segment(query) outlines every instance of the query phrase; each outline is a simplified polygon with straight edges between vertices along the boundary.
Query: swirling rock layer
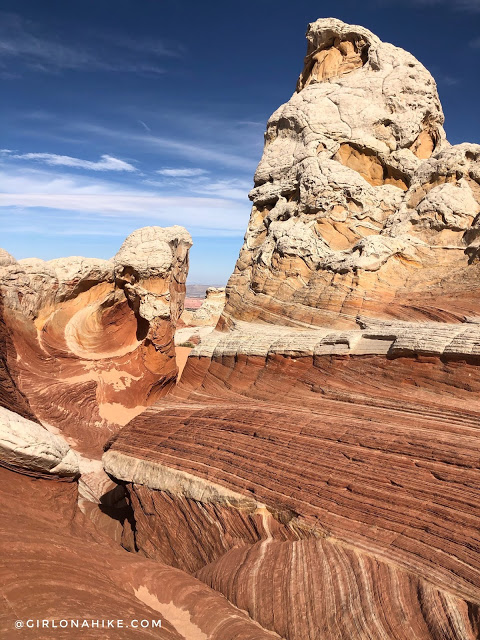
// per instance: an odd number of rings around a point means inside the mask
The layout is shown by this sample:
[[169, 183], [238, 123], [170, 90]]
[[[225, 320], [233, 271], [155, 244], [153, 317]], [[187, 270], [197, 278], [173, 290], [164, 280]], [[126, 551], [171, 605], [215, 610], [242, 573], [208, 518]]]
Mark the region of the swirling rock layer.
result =
[[[33, 638], [41, 640], [80, 638], [104, 638], [108, 639], [157, 638], [168, 640], [270, 640], [279, 636], [264, 630], [220, 595], [192, 577], [176, 569], [130, 554], [99, 534], [77, 509], [77, 485], [70, 480], [38, 475], [34, 478], [0, 468], [0, 548], [2, 568], [0, 580], [2, 603], [0, 610], [0, 636], [7, 638]], [[24, 622], [48, 620], [56, 622], [57, 628], [14, 628], [17, 620]], [[60, 621], [88, 621], [88, 628], [60, 628]], [[107, 628], [109, 621], [123, 621], [123, 627]], [[151, 622], [161, 620], [161, 628], [152, 627]], [[148, 621], [148, 627], [142, 628], [139, 621]]]
[[[105, 457], [107, 468], [118, 477], [132, 482], [130, 497], [135, 513], [135, 540], [143, 553], [193, 572], [263, 624], [286, 638], [315, 638], [314, 629], [328, 638], [365, 637], [364, 624], [371, 638], [475, 638], [480, 598], [480, 549], [477, 535], [480, 519], [477, 495], [480, 483], [478, 436], [480, 375], [477, 364], [431, 356], [350, 356], [326, 355], [296, 357], [274, 354], [268, 357], [240, 355], [215, 358], [190, 358], [182, 382], [174, 396], [146, 411], [120, 433]], [[218, 486], [243, 497], [243, 503], [236, 498], [205, 498]], [[203, 491], [185, 484], [182, 473], [203, 480]], [[402, 605], [409, 611], [407, 627], [402, 626]], [[457, 613], [450, 615], [440, 603], [448, 601]], [[131, 472], [131, 459], [136, 460], [138, 475]]]
[[478, 610], [450, 594], [438, 590], [416, 576], [367, 554], [324, 540], [309, 539], [291, 543], [269, 540], [235, 549], [199, 572], [198, 576], [209, 585], [222, 592], [237, 606], [246, 611], [266, 628], [277, 628], [281, 637], [312, 638], [360, 638], [398, 640], [409, 638], [476, 638], [478, 631]]
[[121, 426], [163, 394], [174, 381], [177, 373], [173, 340], [174, 328], [183, 308], [190, 236], [181, 226], [164, 229], [152, 227], [135, 231], [127, 240], [112, 261], [72, 258], [45, 262], [35, 259], [17, 262], [11, 259], [0, 268], [0, 293], [3, 299], [2, 328], [2, 357], [9, 361], [8, 370], [12, 382], [3, 393], [11, 394], [10, 387], [17, 387], [15, 402], [5, 397], [4, 404], [10, 408], [20, 407], [19, 393], [27, 398], [31, 412], [37, 419], [60, 430], [82, 451], [98, 455], [104, 441]]

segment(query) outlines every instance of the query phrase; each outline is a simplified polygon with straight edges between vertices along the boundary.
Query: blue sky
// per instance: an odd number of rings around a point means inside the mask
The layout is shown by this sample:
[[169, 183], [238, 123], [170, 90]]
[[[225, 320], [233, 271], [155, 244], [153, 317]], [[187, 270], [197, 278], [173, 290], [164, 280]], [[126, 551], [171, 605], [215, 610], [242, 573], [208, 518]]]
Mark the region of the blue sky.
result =
[[308, 21], [331, 16], [368, 27], [383, 39], [411, 51], [436, 77], [446, 117], [446, 129], [450, 142], [480, 142], [480, 0], [354, 0], [350, 1], [264, 0], [223, 1], [133, 0], [0, 0], [0, 82], [2, 86], [0, 158], [0, 245], [18, 258], [36, 256], [46, 259], [69, 255], [112, 257], [127, 234], [142, 225], [185, 225], [194, 236], [189, 283], [225, 283], [233, 268], [247, 224], [250, 206], [247, 196], [262, 151], [264, 126], [270, 114], [292, 95], [306, 48], [304, 35]]

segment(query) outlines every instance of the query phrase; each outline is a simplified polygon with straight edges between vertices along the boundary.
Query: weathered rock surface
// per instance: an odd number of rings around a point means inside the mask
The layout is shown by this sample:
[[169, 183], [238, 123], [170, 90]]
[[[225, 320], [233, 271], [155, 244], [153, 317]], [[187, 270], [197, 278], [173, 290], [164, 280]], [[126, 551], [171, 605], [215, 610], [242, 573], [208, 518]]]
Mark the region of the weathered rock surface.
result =
[[199, 308], [194, 311], [185, 309], [182, 314], [181, 319], [186, 326], [214, 326], [216, 325], [225, 304], [225, 288], [209, 287], [206, 291], [206, 296]]
[[442, 111], [433, 78], [411, 54], [381, 41], [366, 29], [328, 18], [309, 25], [307, 54], [295, 95], [269, 118], [263, 156], [255, 176], [252, 214], [237, 265], [227, 287], [227, 302], [216, 329], [192, 351], [179, 385], [168, 396], [137, 417], [110, 442], [103, 460], [108, 473], [125, 483], [135, 522], [123, 531], [123, 545], [196, 575], [254, 618], [263, 627], [287, 639], [475, 640], [480, 632], [479, 447], [480, 338], [478, 236], [480, 205], [480, 145], [450, 146], [444, 136]]
[[4, 317], [3, 296], [0, 290], [0, 406], [11, 410], [29, 419], [35, 420], [33, 413], [25, 396], [21, 393], [16, 384], [17, 372], [17, 357], [11, 334], [5, 323]]
[[77, 476], [79, 472], [78, 458], [63, 438], [49, 432], [39, 424], [31, 421], [7, 409], [0, 407], [0, 465], [7, 466], [62, 476]]
[[223, 323], [229, 327], [239, 320], [298, 326], [354, 327], [358, 313], [381, 318], [460, 321], [464, 315], [478, 314], [477, 295], [479, 280], [477, 218], [480, 211], [480, 146], [466, 144], [452, 147], [445, 141], [442, 112], [434, 80], [415, 58], [401, 49], [382, 42], [368, 30], [332, 20], [320, 20], [310, 25], [307, 35], [308, 53], [295, 95], [272, 115], [267, 126], [264, 153], [255, 175], [255, 187], [249, 195], [254, 203], [245, 241], [228, 287]]
[[[31, 413], [40, 421], [59, 429], [81, 451], [99, 456], [103, 442], [164, 392], [175, 380], [177, 372], [173, 338], [176, 323], [182, 311], [191, 237], [182, 227], [146, 227], [131, 234], [111, 261], [74, 257], [46, 262], [36, 259], [17, 261], [3, 254], [0, 270], [0, 295], [3, 300], [2, 329], [0, 334], [2, 358], [9, 363], [0, 367], [0, 377], [10, 376], [17, 393], [25, 397]], [[1, 403], [15, 411], [16, 398]]]
[[[111, 639], [156, 638], [171, 640], [271, 640], [279, 636], [264, 630], [244, 613], [235, 608], [221, 595], [184, 572], [127, 552], [97, 532], [77, 509], [77, 485], [71, 478], [47, 477], [41, 474], [31, 477], [0, 468], [0, 550], [2, 569], [0, 576], [2, 603], [0, 610], [0, 634], [2, 638], [33, 638], [41, 640], [80, 638]], [[26, 625], [27, 620], [50, 620], [50, 628], [14, 628], [18, 619]], [[60, 628], [63, 620], [88, 621], [88, 628]], [[122, 623], [123, 627], [107, 627], [108, 620]], [[151, 622], [161, 620], [161, 628], [153, 627]], [[148, 627], [141, 627], [141, 621], [147, 621]]]
[[206, 296], [202, 303], [196, 308], [186, 307], [181, 316], [175, 335], [175, 343], [178, 345], [190, 344], [191, 345], [198, 345], [204, 338], [210, 334], [213, 329], [217, 324], [225, 304], [225, 288], [215, 287], [209, 287], [206, 291]]

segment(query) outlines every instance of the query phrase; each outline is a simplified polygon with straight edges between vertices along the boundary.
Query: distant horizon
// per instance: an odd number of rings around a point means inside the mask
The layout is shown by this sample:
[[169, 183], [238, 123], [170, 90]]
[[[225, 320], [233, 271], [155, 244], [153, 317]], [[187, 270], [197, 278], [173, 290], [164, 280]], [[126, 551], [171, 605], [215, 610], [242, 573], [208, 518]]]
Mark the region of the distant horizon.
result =
[[[225, 281], [198, 281], [194, 279], [191, 279], [190, 272], [187, 277], [187, 283], [186, 281], [187, 289], [190, 287], [225, 287], [227, 283], [230, 276], [229, 275]], [[16, 260], [31, 259], [38, 259], [48, 261], [56, 258], [39, 258], [39, 256], [30, 256], [18, 257], [13, 254], [9, 252]], [[58, 256], [58, 258], [68, 258], [77, 257], [74, 255], [66, 256]], [[113, 256], [107, 258], [96, 256], [91, 256], [96, 258], [110, 260]], [[0, 249], [5, 249], [5, 247], [0, 247]], [[88, 257], [86, 256], [77, 256], [80, 257]], [[188, 296], [188, 290], [187, 293]]]
[[443, 0], [368, 0], [360, 7], [355, 0], [318, 2], [298, 0], [294, 10], [286, 0], [243, 3], [240, 9], [214, 3], [159, 3], [105, 0], [93, 6], [73, 0], [60, 6], [50, 0], [4, 0], [0, 14], [0, 77], [4, 98], [0, 107], [4, 127], [0, 153], [0, 246], [19, 259], [36, 255], [44, 260], [72, 255], [107, 258], [115, 254], [125, 237], [140, 226], [181, 224], [193, 237], [189, 283], [227, 282], [239, 254], [251, 210], [247, 194], [253, 186], [253, 174], [262, 154], [264, 129], [269, 116], [292, 95], [306, 50], [305, 31], [308, 23], [327, 15], [367, 27], [382, 39], [412, 52], [435, 77], [446, 116], [446, 132], [450, 142], [480, 141], [478, 117], [480, 40], [480, 0], [461, 0], [454, 5]]

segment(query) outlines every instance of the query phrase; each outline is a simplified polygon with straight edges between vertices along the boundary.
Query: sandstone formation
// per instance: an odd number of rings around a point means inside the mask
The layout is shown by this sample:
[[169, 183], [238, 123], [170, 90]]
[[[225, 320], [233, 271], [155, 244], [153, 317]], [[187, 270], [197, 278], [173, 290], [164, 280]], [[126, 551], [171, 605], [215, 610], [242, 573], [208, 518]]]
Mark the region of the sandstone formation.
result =
[[265, 630], [288, 640], [433, 640], [474, 640], [480, 633], [479, 449], [480, 385], [480, 314], [477, 310], [479, 271], [480, 145], [450, 146], [445, 137], [442, 112], [433, 78], [412, 55], [380, 40], [366, 29], [327, 18], [309, 25], [307, 56], [293, 97], [269, 118], [263, 156], [255, 175], [252, 212], [244, 244], [226, 292], [226, 305], [216, 329], [191, 352], [179, 386], [134, 419], [108, 443], [103, 460], [106, 471], [125, 485], [134, 520], [123, 527], [122, 545], [199, 578], [245, 612]]
[[201, 304], [194, 308], [191, 302], [196, 300], [191, 298], [189, 303], [186, 301], [184, 310], [180, 319], [175, 336], [175, 343], [178, 345], [189, 343], [193, 345], [198, 344], [211, 332], [216, 325], [224, 308], [225, 302], [225, 288], [215, 287], [208, 287], [206, 291], [205, 298]]
[[[176, 385], [174, 332], [182, 314], [190, 237], [181, 227], [140, 229], [129, 237], [113, 259], [17, 260], [0, 250], [0, 547], [4, 608], [0, 614], [1, 636], [33, 637], [12, 629], [16, 618], [162, 619], [162, 629], [101, 631], [104, 638], [158, 637], [167, 639], [234, 640], [476, 640], [480, 635], [480, 446], [480, 314], [477, 310], [480, 233], [480, 145], [448, 145], [434, 79], [412, 55], [380, 40], [366, 29], [328, 18], [309, 25], [307, 53], [294, 96], [269, 118], [263, 156], [255, 175], [252, 214], [237, 264], [227, 287], [225, 308], [218, 292], [197, 313], [209, 332], [190, 354], [180, 383]], [[36, 638], [100, 637], [98, 631], [38, 630]], [[106, 443], [101, 467], [98, 451]]]
[[[56, 638], [161, 638], [167, 640], [270, 640], [279, 636], [262, 628], [218, 593], [187, 573], [122, 549], [116, 539], [115, 523], [123, 532], [132, 518], [123, 487], [111, 482], [101, 468], [100, 461], [81, 455], [99, 439], [88, 412], [72, 438], [74, 417], [89, 407], [75, 381], [62, 378], [65, 372], [83, 377], [91, 370], [113, 382], [113, 371], [127, 376], [126, 365], [133, 362], [143, 363], [143, 385], [135, 390], [146, 392], [156, 370], [156, 383], [165, 385], [174, 368], [159, 369], [160, 365], [173, 361], [173, 330], [182, 308], [189, 236], [177, 228], [166, 230], [144, 229], [130, 236], [112, 262], [77, 259], [46, 263], [39, 261], [18, 262], [0, 252], [2, 285], [0, 324], [0, 530], [1, 579], [0, 636], [49, 640]], [[54, 388], [46, 404], [48, 378], [62, 393], [62, 407], [68, 419], [59, 421], [57, 427], [44, 421], [54, 403], [59, 401]], [[41, 398], [27, 382], [38, 366], [46, 394]], [[61, 433], [67, 433], [80, 452], [75, 453]], [[135, 349], [139, 354], [123, 360], [123, 353], [131, 353]], [[70, 621], [79, 622], [81, 626], [71, 628]]]
[[295, 95], [272, 115], [267, 126], [264, 154], [255, 174], [255, 186], [249, 196], [254, 203], [245, 241], [227, 289], [227, 303], [222, 321], [229, 327], [239, 320], [265, 322], [299, 327], [313, 325], [340, 328], [355, 328], [357, 314], [381, 318], [462, 321], [465, 315], [476, 314], [478, 223], [480, 192], [480, 146], [467, 144], [451, 147], [445, 140], [442, 111], [433, 78], [411, 54], [376, 39], [369, 31], [333, 20], [322, 20], [310, 25], [307, 35], [308, 51]]
[[[35, 419], [27, 400], [18, 388], [15, 381], [17, 377], [17, 360], [12, 338], [11, 334], [5, 323], [4, 316], [3, 297], [0, 290], [0, 406], [11, 410], [29, 419]], [[0, 250], [0, 266], [1, 264], [2, 253]]]
[[130, 235], [112, 260], [99, 260], [74, 257], [46, 262], [36, 259], [17, 261], [4, 251], [0, 251], [0, 464], [18, 472], [81, 476], [79, 482], [79, 507], [103, 530], [114, 539], [120, 537], [125, 514], [124, 491], [113, 483], [104, 472], [100, 459], [104, 442], [123, 425], [163, 393], [175, 380], [177, 372], [173, 337], [176, 323], [182, 311], [188, 263], [189, 234], [179, 226], [166, 229], [152, 227], [139, 230]]
[[[111, 261], [76, 257], [47, 261], [33, 259], [16, 261], [6, 253], [0, 254], [0, 335], [1, 347], [0, 379], [9, 378], [10, 382], [1, 393], [11, 395], [16, 386], [16, 398], [2, 398], [2, 404], [37, 420], [60, 430], [78, 450], [97, 457], [106, 439], [164, 393], [175, 380], [176, 368], [173, 338], [176, 323], [182, 312], [191, 237], [182, 227], [146, 227], [131, 234]], [[17, 409], [19, 394], [24, 397], [23, 410]]]
[[193, 311], [185, 309], [182, 314], [181, 319], [186, 326], [215, 326], [223, 309], [225, 302], [225, 288], [209, 287], [206, 291], [205, 298], [199, 308]]
[[[165, 640], [271, 640], [279, 636], [264, 631], [243, 612], [234, 607], [221, 595], [187, 574], [178, 570], [127, 552], [101, 535], [77, 509], [77, 484], [70, 478], [32, 473], [34, 477], [0, 468], [0, 550], [2, 569], [0, 576], [2, 603], [0, 610], [0, 634], [2, 638], [34, 638], [40, 640], [83, 638], [107, 639], [158, 638]], [[26, 625], [27, 620], [56, 622], [56, 628], [14, 628], [17, 619]], [[88, 621], [88, 628], [61, 628], [61, 621]], [[123, 623], [123, 627], [107, 628], [108, 620]], [[150, 623], [159, 619], [162, 627], [152, 627]], [[141, 628], [140, 621], [147, 621], [150, 626]], [[95, 628], [91, 622], [99, 621]]]
[[77, 457], [66, 442], [60, 437], [50, 433], [40, 425], [0, 406], [0, 465], [62, 476], [75, 476], [79, 474], [79, 469]]

